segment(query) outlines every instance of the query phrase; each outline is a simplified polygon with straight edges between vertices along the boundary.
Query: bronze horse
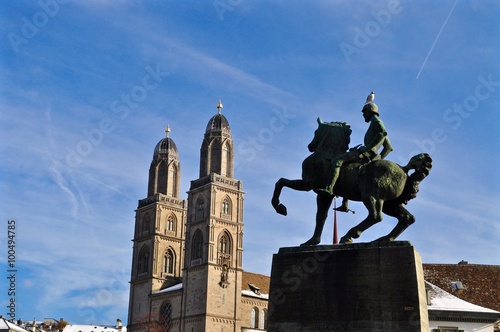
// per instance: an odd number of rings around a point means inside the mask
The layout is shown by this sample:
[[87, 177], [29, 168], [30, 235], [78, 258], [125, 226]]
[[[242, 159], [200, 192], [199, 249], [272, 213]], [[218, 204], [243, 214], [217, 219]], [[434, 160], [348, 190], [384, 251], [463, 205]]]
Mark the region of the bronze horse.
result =
[[[412, 157], [407, 165], [403, 167], [391, 161], [383, 160], [376, 160], [363, 164], [357, 162], [344, 164], [341, 169], [339, 178], [334, 187], [333, 196], [315, 191], [326, 186], [332, 158], [347, 151], [350, 140], [351, 129], [347, 123], [339, 122], [323, 122], [318, 117], [318, 128], [308, 148], [312, 154], [305, 159], [302, 164], [302, 179], [292, 180], [282, 178], [277, 181], [271, 202], [278, 214], [287, 215], [286, 206], [280, 203], [279, 198], [282, 188], [287, 187], [295, 190], [304, 191], [314, 190], [317, 194], [317, 203], [316, 224], [313, 237], [301, 245], [316, 245], [320, 243], [324, 224], [334, 196], [343, 196], [350, 200], [363, 202], [368, 210], [368, 216], [360, 223], [351, 229], [341, 238], [340, 243], [352, 243], [352, 238], [358, 238], [362, 232], [382, 220], [382, 213], [397, 218], [398, 222], [394, 229], [387, 235], [373, 242], [393, 241], [410, 225], [415, 221], [414, 216], [406, 210], [404, 206], [407, 202], [415, 197], [418, 191], [418, 185], [429, 173], [432, 166], [432, 159], [428, 154], [424, 153]], [[409, 175], [410, 169], [415, 171]]]

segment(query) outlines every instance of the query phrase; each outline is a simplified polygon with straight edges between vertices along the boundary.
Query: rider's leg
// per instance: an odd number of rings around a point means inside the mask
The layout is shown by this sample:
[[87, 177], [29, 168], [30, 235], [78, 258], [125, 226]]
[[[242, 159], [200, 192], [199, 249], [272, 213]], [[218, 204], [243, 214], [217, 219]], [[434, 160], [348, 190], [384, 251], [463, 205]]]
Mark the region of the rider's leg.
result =
[[348, 199], [344, 197], [342, 201], [342, 202], [341, 206], [334, 209], [335, 210], [341, 212], [349, 212], [348, 204], [349, 200]]
[[327, 182], [327, 187], [323, 189], [319, 189], [318, 192], [327, 193], [325, 194], [333, 195], [333, 189], [338, 178], [340, 173], [340, 169], [343, 163], [343, 159], [335, 159], [333, 160], [332, 161], [332, 167], [331, 169], [329, 178]]

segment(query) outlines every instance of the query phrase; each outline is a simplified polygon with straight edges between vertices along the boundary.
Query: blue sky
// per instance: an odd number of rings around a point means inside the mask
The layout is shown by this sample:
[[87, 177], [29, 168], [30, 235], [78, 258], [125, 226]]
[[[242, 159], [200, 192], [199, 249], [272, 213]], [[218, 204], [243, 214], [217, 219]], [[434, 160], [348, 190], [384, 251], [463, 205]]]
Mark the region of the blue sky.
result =
[[[16, 220], [16, 319], [64, 318], [72, 323], [112, 324], [116, 318], [127, 319], [128, 298], [134, 217], [137, 200], [146, 197], [149, 166], [156, 143], [164, 137], [167, 123], [180, 154], [183, 199], [191, 181], [198, 177], [199, 151], [207, 121], [215, 114], [218, 98], [224, 103], [223, 113], [230, 123], [236, 151], [235, 178], [243, 181], [245, 196], [244, 269], [269, 275], [272, 256], [280, 247], [298, 245], [309, 238], [314, 228], [315, 194], [285, 190], [281, 199], [288, 207], [288, 217], [277, 215], [269, 204], [275, 181], [280, 177], [300, 178], [302, 160], [308, 156], [307, 145], [313, 136], [318, 116], [327, 121], [346, 121], [352, 125], [351, 146], [361, 143], [367, 126], [359, 112], [366, 97], [372, 90], [395, 149], [387, 158], [404, 165], [414, 153], [429, 152], [434, 160], [431, 174], [421, 183], [419, 196], [406, 206], [417, 220], [399, 239], [411, 241], [426, 263], [454, 263], [500, 264], [500, 213], [499, 100], [500, 92], [499, 31], [500, 5], [494, 1], [269, 1], [251, 0], [167, 1], [82, 1], [44, 0], [36, 1], [1, 1], [0, 125], [1, 265], [1, 316], [8, 311], [7, 220]], [[366, 216], [364, 205], [352, 202], [356, 214], [338, 214], [340, 236]], [[370, 241], [388, 233], [396, 221], [388, 217], [361, 236], [358, 241]], [[332, 219], [330, 215], [321, 243], [332, 243]]]

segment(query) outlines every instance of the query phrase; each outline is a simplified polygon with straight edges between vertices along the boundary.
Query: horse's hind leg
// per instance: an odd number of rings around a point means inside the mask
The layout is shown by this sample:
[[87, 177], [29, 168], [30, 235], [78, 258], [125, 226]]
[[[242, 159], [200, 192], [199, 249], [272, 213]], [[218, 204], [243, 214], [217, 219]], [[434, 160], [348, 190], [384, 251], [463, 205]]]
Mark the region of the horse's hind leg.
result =
[[287, 216], [287, 210], [285, 205], [281, 204], [279, 198], [283, 187], [288, 187], [295, 190], [304, 191], [309, 191], [314, 188], [307, 182], [301, 179], [295, 180], [290, 180], [283, 178], [281, 178], [276, 182], [275, 187], [271, 201], [272, 206], [275, 208], [276, 212], [283, 215]]
[[371, 196], [364, 199], [363, 202], [367, 208], [369, 213], [367, 217], [360, 223], [356, 226], [352, 228], [340, 239], [340, 243], [345, 243], [347, 244], [352, 243], [352, 238], [358, 238], [361, 234], [364, 231], [382, 220], [382, 215], [383, 201], [375, 199], [375, 198]]
[[324, 225], [328, 215], [328, 211], [333, 201], [333, 196], [327, 195], [317, 195], [317, 207], [316, 220], [316, 224], [313, 236], [307, 241], [300, 246], [316, 245], [321, 242], [321, 237]]
[[404, 208], [403, 204], [396, 205], [388, 203], [384, 207], [383, 212], [388, 215], [397, 218], [398, 222], [394, 229], [387, 235], [380, 238], [374, 241], [375, 242], [393, 241], [409, 226], [414, 223], [415, 217]]

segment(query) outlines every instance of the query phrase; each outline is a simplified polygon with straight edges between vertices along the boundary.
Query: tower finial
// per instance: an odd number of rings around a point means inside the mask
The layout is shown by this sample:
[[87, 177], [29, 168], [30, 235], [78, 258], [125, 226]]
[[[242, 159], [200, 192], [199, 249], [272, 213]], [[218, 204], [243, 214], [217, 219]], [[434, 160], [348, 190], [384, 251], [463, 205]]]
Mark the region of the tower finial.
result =
[[169, 134], [171, 130], [168, 123], [167, 122], [167, 127], [165, 129], [167, 139], [169, 136]]
[[221, 109], [222, 111], [223, 106], [221, 102], [221, 99], [219, 99], [219, 100], [216, 107], [217, 107], [218, 111], [218, 114], [221, 114]]

